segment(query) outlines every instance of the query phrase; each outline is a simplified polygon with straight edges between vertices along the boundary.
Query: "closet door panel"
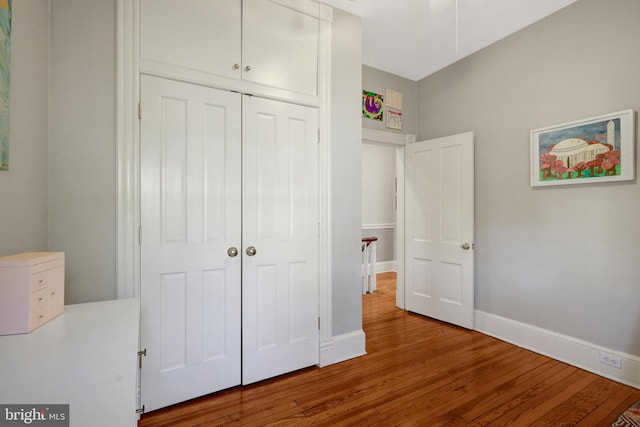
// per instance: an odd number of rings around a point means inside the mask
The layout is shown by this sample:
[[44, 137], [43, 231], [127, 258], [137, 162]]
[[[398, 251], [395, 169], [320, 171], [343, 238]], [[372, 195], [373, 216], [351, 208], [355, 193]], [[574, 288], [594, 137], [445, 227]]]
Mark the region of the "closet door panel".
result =
[[141, 347], [147, 349], [141, 373], [142, 402], [149, 411], [239, 384], [241, 380], [241, 279], [241, 259], [228, 255], [228, 249], [234, 246], [240, 248], [241, 230], [240, 184], [241, 180], [241, 119], [239, 94], [148, 76], [141, 76], [141, 95], [144, 113], [141, 123]]
[[317, 189], [318, 109], [246, 96], [243, 99], [243, 344], [243, 383], [247, 384], [318, 363], [318, 194]]
[[242, 79], [273, 87], [286, 89], [309, 95], [317, 95], [318, 39], [319, 24], [318, 19], [280, 5], [270, 0], [245, 0], [243, 4], [243, 33], [242, 40], [243, 58]]
[[201, 72], [239, 79], [241, 75], [239, 67], [234, 67], [235, 64], [241, 65], [241, 0], [140, 0], [140, 57], [143, 67], [150, 68], [155, 64], [174, 67], [185, 70]]

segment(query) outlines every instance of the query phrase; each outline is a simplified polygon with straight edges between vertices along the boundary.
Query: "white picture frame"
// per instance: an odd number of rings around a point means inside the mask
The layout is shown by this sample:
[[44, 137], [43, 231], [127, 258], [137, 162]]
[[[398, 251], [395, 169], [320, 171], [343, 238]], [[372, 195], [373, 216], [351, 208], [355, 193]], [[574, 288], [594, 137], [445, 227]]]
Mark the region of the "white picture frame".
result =
[[622, 111], [534, 130], [530, 132], [531, 165], [530, 170], [531, 187], [580, 184], [631, 180], [635, 179], [635, 134], [635, 113], [633, 109]]

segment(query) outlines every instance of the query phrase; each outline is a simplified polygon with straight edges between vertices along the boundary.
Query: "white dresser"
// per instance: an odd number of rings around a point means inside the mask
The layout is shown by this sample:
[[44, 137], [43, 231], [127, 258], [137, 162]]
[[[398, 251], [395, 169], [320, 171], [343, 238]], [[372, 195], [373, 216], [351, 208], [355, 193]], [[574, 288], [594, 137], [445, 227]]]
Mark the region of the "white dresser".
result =
[[29, 333], [64, 312], [64, 294], [65, 260], [63, 252], [29, 252], [8, 256], [0, 257], [0, 335]]
[[0, 336], [0, 403], [5, 404], [69, 404], [70, 427], [135, 427], [137, 422], [137, 359], [139, 328], [139, 299], [135, 298], [65, 306], [65, 313], [29, 334]]

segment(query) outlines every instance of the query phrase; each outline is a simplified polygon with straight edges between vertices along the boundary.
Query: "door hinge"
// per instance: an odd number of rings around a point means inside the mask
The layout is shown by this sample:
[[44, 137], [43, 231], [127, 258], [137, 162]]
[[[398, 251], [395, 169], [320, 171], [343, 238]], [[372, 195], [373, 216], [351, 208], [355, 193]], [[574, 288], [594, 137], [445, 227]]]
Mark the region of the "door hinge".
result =
[[137, 409], [136, 410], [136, 414], [143, 414], [145, 411], [145, 405], [142, 405], [142, 407]]
[[142, 243], [142, 228], [140, 225], [139, 230], [138, 236], [139, 240], [139, 245], [143, 244]]
[[320, 319], [319, 315], [317, 319], [318, 325], [318, 330], [320, 330]]
[[139, 369], [142, 369], [142, 357], [147, 355], [147, 350], [146, 348], [142, 350], [137, 352], [138, 358], [138, 363]]
[[139, 101], [138, 106], [138, 117], [140, 121], [142, 118], [142, 106], [141, 101]]
[[320, 129], [318, 129], [318, 138], [317, 143], [319, 144], [321, 140], [320, 133]]

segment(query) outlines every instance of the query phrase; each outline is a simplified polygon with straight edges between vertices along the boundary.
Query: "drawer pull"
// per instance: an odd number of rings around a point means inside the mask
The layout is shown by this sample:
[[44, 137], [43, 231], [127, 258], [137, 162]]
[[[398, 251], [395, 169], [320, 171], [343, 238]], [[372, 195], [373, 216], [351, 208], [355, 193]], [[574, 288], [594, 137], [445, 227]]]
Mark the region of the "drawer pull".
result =
[[44, 298], [42, 297], [40, 297], [38, 301], [40, 302], [44, 301]]
[[40, 314], [42, 315], [38, 315], [40, 316], [37, 318], [42, 319], [44, 318], [44, 315]]

